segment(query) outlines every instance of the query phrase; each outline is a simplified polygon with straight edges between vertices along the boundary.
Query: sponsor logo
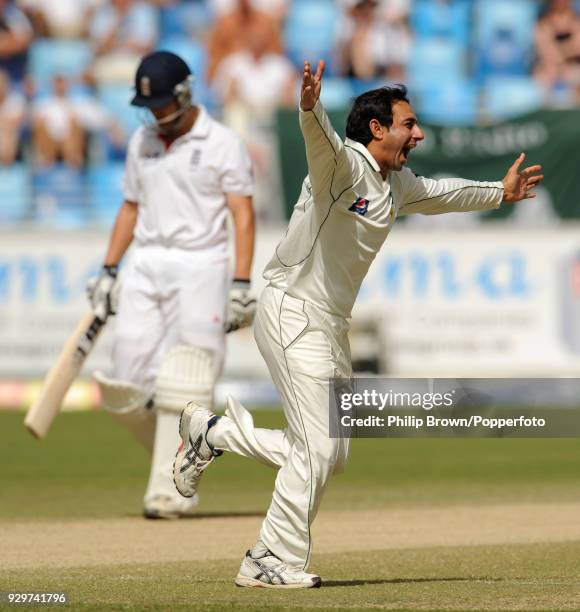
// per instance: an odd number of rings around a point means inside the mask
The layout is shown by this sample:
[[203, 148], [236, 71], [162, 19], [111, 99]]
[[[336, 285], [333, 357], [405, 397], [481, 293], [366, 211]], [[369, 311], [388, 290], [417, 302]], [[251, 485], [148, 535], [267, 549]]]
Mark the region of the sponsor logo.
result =
[[361, 197], [358, 197], [348, 210], [356, 213], [362, 216], [366, 214], [369, 204], [369, 200], [365, 199]]

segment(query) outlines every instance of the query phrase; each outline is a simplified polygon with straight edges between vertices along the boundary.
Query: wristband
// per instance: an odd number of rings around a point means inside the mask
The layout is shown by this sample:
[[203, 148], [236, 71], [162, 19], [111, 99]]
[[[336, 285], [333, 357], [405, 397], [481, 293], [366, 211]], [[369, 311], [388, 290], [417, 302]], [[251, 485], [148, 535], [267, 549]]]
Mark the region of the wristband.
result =
[[108, 275], [113, 278], [116, 278], [118, 273], [118, 265], [103, 265], [103, 269], [107, 275]]
[[232, 288], [234, 289], [249, 290], [251, 286], [251, 282], [250, 279], [243, 279], [235, 278], [233, 279]]

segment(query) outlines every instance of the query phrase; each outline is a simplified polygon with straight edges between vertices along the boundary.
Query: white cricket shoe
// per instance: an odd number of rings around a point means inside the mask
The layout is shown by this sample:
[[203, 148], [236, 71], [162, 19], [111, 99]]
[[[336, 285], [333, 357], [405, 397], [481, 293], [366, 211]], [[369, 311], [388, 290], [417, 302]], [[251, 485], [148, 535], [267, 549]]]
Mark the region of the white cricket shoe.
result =
[[173, 477], [176, 488], [182, 496], [190, 498], [196, 494], [199, 482], [203, 472], [217, 456], [221, 455], [223, 451], [216, 451], [208, 443], [206, 437], [208, 431], [220, 418], [205, 408], [191, 401], [181, 415], [179, 430], [182, 442], [177, 452], [173, 467]]
[[195, 516], [199, 500], [198, 496], [196, 493], [192, 498], [186, 499], [179, 499], [166, 495], [156, 495], [146, 501], [144, 505], [143, 514], [146, 519], [172, 519], [187, 518]]
[[258, 558], [252, 558], [250, 549], [248, 550], [235, 580], [236, 585], [242, 587], [275, 588], [320, 588], [322, 581], [319, 575], [307, 573], [296, 567], [287, 564], [269, 552], [265, 556]]

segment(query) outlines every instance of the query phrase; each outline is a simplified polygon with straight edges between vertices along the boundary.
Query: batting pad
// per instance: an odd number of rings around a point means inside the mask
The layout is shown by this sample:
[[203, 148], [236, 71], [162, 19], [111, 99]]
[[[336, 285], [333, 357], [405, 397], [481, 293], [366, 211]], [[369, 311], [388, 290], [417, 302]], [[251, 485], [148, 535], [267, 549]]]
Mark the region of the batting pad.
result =
[[111, 415], [114, 420], [129, 430], [149, 451], [153, 452], [155, 429], [155, 415], [152, 409], [148, 407], [151, 403], [150, 398], [145, 389], [131, 382], [107, 378], [101, 371], [97, 371], [92, 375], [100, 387], [102, 406]]
[[191, 400], [209, 409], [212, 407], [214, 386], [213, 355], [212, 351], [195, 347], [181, 345], [168, 350], [162, 362], [157, 380], [155, 398], [155, 406], [159, 409], [181, 413]]

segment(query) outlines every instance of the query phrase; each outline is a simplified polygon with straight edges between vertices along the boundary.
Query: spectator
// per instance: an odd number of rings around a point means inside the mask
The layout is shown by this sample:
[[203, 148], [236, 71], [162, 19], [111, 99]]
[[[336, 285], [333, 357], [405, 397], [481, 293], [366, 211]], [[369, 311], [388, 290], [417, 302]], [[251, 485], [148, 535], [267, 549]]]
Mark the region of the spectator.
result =
[[98, 83], [115, 82], [131, 85], [138, 64], [142, 56], [151, 51], [157, 41], [158, 33], [157, 13], [154, 7], [144, 2], [133, 0], [112, 0], [109, 4], [102, 6], [96, 10], [89, 31], [90, 37], [94, 44], [96, 59], [93, 65], [92, 76]]
[[350, 0], [345, 24], [341, 29], [339, 44], [339, 53], [343, 75], [363, 80], [370, 80], [378, 78], [385, 78], [392, 81], [403, 81], [405, 77], [404, 68], [408, 59], [410, 44], [410, 33], [404, 12], [391, 12], [387, 21], [382, 11], [378, 11], [379, 3], [375, 0]]
[[74, 114], [84, 132], [89, 135], [94, 134], [102, 135], [106, 139], [101, 143], [106, 145], [108, 149], [107, 155], [118, 155], [120, 159], [124, 158], [126, 151], [126, 146], [131, 134], [127, 134], [119, 119], [108, 109], [103, 105], [94, 94], [86, 95], [74, 99]]
[[68, 95], [68, 81], [62, 76], [58, 75], [53, 78], [53, 95], [49, 98], [38, 103], [33, 110], [33, 143], [37, 161], [40, 166], [45, 167], [50, 166], [59, 161], [76, 168], [82, 167], [84, 161], [85, 139], [85, 133], [76, 114], [75, 106]]
[[27, 50], [33, 38], [33, 32], [31, 24], [25, 14], [8, 0], [0, 0], [0, 68], [6, 71], [14, 82], [21, 82], [25, 75]]
[[255, 192], [254, 203], [257, 217], [263, 222], [279, 222], [282, 217], [282, 207], [274, 204], [276, 197], [281, 191], [281, 182], [274, 119], [276, 109], [281, 106], [296, 106], [295, 88], [297, 75], [291, 61], [281, 54], [268, 51], [268, 32], [255, 23], [246, 33], [245, 48], [228, 56], [219, 64], [214, 81], [215, 87], [223, 102], [223, 121], [240, 135], [245, 141], [251, 156], [255, 173]]
[[[281, 26], [288, 12], [291, 0], [251, 0], [251, 4], [254, 9], [267, 13], [274, 17]], [[227, 13], [235, 9], [238, 0], [208, 0], [210, 7], [217, 16]]]
[[294, 106], [296, 74], [293, 65], [282, 53], [268, 52], [268, 43], [267, 32], [254, 24], [247, 33], [246, 48], [227, 56], [217, 67], [215, 82], [217, 91], [226, 107], [239, 104], [245, 107], [254, 114], [269, 115], [279, 106]]
[[[409, 17], [411, 6], [411, 0], [377, 0], [378, 7], [377, 8], [378, 12], [389, 22], [398, 22], [402, 21], [405, 22]], [[450, 0], [441, 0], [444, 2], [448, 2]], [[351, 4], [350, 0], [345, 0]], [[430, 0], [433, 1], [441, 1], [439, 0]]]
[[82, 38], [86, 33], [89, 14], [99, 5], [103, 4], [106, 0], [19, 0], [19, 5], [33, 20], [37, 34], [48, 37], [63, 38]]
[[209, 81], [213, 80], [218, 66], [224, 58], [245, 48], [250, 32], [261, 31], [266, 50], [271, 53], [282, 53], [282, 48], [280, 30], [276, 19], [269, 14], [254, 9], [250, 0], [238, 0], [237, 8], [217, 19], [208, 41], [208, 49], [209, 59], [207, 76]]
[[551, 0], [547, 5], [545, 10], [541, 15], [537, 23], [535, 35], [537, 59], [535, 75], [539, 82], [549, 89], [557, 85], [564, 85], [574, 89], [578, 86], [580, 74], [580, 17], [575, 10], [573, 0]]
[[11, 89], [9, 77], [6, 72], [0, 71], [0, 165], [10, 165], [16, 158], [18, 151], [20, 140], [21, 130], [25, 116], [25, 101], [23, 97]]

